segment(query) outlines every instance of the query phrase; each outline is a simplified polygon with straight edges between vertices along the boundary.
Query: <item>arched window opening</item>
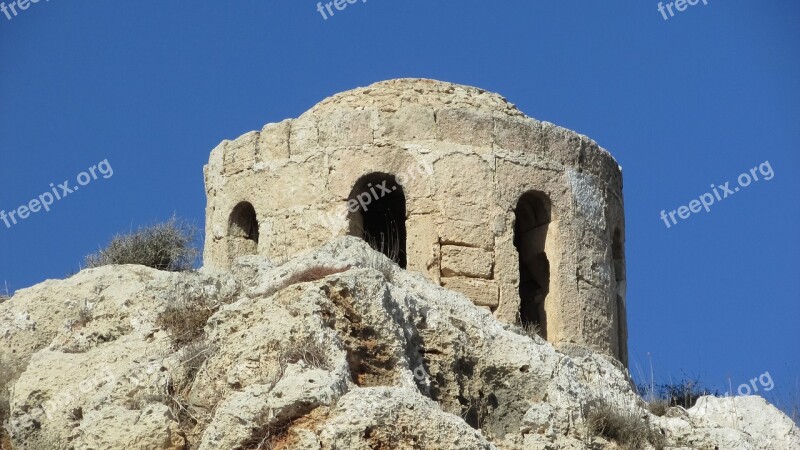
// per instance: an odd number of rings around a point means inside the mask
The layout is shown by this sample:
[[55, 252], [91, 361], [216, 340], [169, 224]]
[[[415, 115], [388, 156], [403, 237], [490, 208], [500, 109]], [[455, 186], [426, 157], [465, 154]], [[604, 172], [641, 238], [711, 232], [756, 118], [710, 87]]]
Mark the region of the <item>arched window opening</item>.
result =
[[543, 338], [547, 339], [547, 312], [545, 308], [545, 299], [549, 291], [550, 277], [549, 261], [545, 252], [545, 245], [549, 223], [551, 222], [551, 206], [549, 198], [543, 193], [536, 191], [529, 191], [521, 196], [515, 209], [514, 244], [519, 254], [519, 270], [520, 320], [522, 325], [536, 327]]
[[256, 254], [258, 249], [259, 233], [259, 226], [255, 209], [252, 204], [245, 202], [241, 202], [235, 207], [230, 216], [228, 236], [230, 245], [230, 252], [232, 257]]
[[407, 267], [406, 240], [406, 201], [402, 186], [397, 183], [394, 176], [384, 173], [372, 173], [361, 178], [356, 183], [348, 198], [348, 203], [350, 230], [351, 235], [361, 237], [374, 249], [381, 252], [403, 268]]
[[615, 228], [612, 243], [612, 252], [613, 266], [614, 272], [617, 322], [617, 335], [619, 354], [620, 360], [627, 366], [628, 349], [627, 348], [627, 315], [625, 301], [625, 262], [624, 251], [621, 232], [620, 228]]

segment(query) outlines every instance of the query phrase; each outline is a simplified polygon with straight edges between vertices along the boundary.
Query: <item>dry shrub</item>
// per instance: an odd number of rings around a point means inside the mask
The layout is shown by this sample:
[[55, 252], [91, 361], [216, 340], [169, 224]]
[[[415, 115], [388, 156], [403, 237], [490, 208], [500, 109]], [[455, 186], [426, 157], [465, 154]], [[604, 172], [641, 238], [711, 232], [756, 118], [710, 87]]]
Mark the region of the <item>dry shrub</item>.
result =
[[9, 362], [4, 361], [0, 356], [0, 449], [11, 449], [10, 444], [10, 440], [6, 430], [3, 425], [10, 417], [11, 410], [10, 407], [10, 394], [9, 389], [19, 376], [21, 372], [19, 368]]
[[0, 423], [9, 417], [10, 407], [9, 389], [19, 374], [11, 364], [6, 364], [0, 356]]
[[465, 404], [461, 406], [462, 410], [460, 416], [468, 425], [477, 430], [483, 428], [485, 420], [489, 415], [491, 409], [493, 409], [490, 399], [495, 396], [490, 395], [488, 396], [482, 396], [479, 398], [472, 398], [467, 401], [465, 399]]
[[242, 448], [246, 450], [275, 450], [286, 437], [294, 420], [289, 419], [276, 421], [270, 419], [270, 411], [266, 410], [256, 417], [254, 421], [257, 425], [250, 439], [243, 444]]
[[[217, 349], [203, 340], [199, 339], [188, 344], [179, 350], [179, 361], [186, 373], [175, 386], [171, 380], [167, 389], [168, 399], [167, 403], [172, 412], [173, 416], [177, 418], [182, 430], [189, 432], [202, 420], [195, 416], [196, 412], [190, 403], [189, 396], [193, 382], [205, 363]], [[203, 421], [210, 422], [210, 416]]]
[[179, 349], [201, 339], [204, 335], [204, 328], [207, 321], [213, 315], [214, 310], [207, 307], [202, 301], [193, 301], [185, 299], [180, 299], [167, 306], [164, 312], [159, 315], [156, 321], [156, 325], [168, 332], [172, 341], [174, 349]]
[[602, 403], [596, 407], [589, 410], [586, 419], [590, 433], [595, 436], [601, 436], [606, 439], [615, 442], [625, 450], [637, 450], [644, 448], [645, 444], [650, 443], [658, 450], [663, 449], [665, 444], [663, 435], [658, 431], [651, 428], [645, 420], [633, 411], [622, 411], [606, 403]]
[[[308, 336], [298, 340], [293, 340], [286, 348], [279, 350], [277, 357], [277, 370], [266, 379], [262, 381], [274, 387], [284, 375], [285, 371], [289, 364], [296, 364], [301, 361], [307, 366], [312, 368], [331, 369], [324, 344]], [[280, 345], [276, 342], [274, 342], [276, 348]]]
[[209, 423], [211, 417], [197, 416], [198, 411], [193, 408], [188, 400], [195, 378], [215, 349], [205, 340], [205, 326], [209, 318], [216, 312], [217, 308], [209, 306], [202, 290], [194, 290], [190, 284], [176, 286], [168, 295], [167, 306], [156, 318], [156, 325], [168, 333], [171, 341], [172, 347], [177, 353], [179, 363], [183, 368], [183, 374], [175, 379], [170, 378], [167, 384], [166, 391], [157, 393], [156, 398], [149, 400], [161, 402], [169, 406], [180, 427], [188, 436], [199, 422]]
[[202, 369], [206, 361], [212, 356], [216, 349], [201, 339], [188, 344], [177, 350], [175, 354], [182, 369], [167, 373], [160, 373], [158, 380], [148, 379], [135, 394], [125, 400], [123, 405], [132, 410], [143, 410], [152, 404], [163, 404], [169, 408], [173, 417], [177, 420], [180, 430], [184, 432], [186, 438], [197, 437], [193, 433], [198, 423], [210, 424], [212, 417], [208, 412], [201, 409], [194, 408], [190, 400], [191, 389], [198, 374]]
[[647, 404], [647, 409], [654, 415], [660, 417], [664, 416], [668, 411], [670, 407], [669, 402], [663, 399], [655, 399]]
[[78, 316], [72, 323], [72, 329], [80, 329], [86, 327], [94, 318], [92, 310], [87, 303], [83, 305], [78, 312]]
[[698, 378], [693, 379], [687, 378], [676, 383], [673, 383], [660, 385], [660, 398], [667, 402], [668, 406], [679, 406], [688, 409], [694, 406], [697, 401], [700, 397], [710, 395], [719, 396], [719, 393], [711, 390], [703, 386], [700, 382]]
[[5, 282], [3, 288], [0, 288], [0, 304], [1, 304], [6, 301], [11, 299], [12, 295], [9, 292], [8, 286]]
[[197, 340], [188, 344], [180, 350], [180, 363], [186, 371], [186, 381], [184, 387], [188, 388], [194, 380], [205, 362], [216, 350], [209, 344], [202, 340]]
[[295, 274], [286, 281], [286, 285], [289, 286], [294, 284], [315, 281], [319, 280], [331, 275], [345, 272], [351, 268], [349, 267], [329, 267], [319, 265], [321, 266], [313, 266]]
[[707, 388], [700, 382], [698, 377], [693, 378], [686, 377], [680, 381], [661, 384], [652, 383], [648, 385], [642, 384], [638, 385], [637, 389], [641, 396], [649, 403], [648, 408], [652, 413], [659, 416], [664, 414], [657, 413], [663, 410], [665, 414], [668, 407], [680, 407], [687, 409], [692, 408], [700, 397], [709, 395], [716, 396], [720, 396], [719, 392]]
[[188, 439], [198, 423], [207, 423], [212, 419], [193, 407], [188, 399], [195, 379], [207, 360], [217, 350], [205, 340], [205, 325], [218, 308], [206, 299], [203, 289], [198, 289], [190, 282], [176, 286], [167, 294], [166, 307], [156, 318], [156, 326], [169, 333], [172, 349], [176, 351], [178, 362], [183, 370], [178, 372], [180, 375], [174, 378], [170, 377], [165, 392], [158, 392], [155, 398], [147, 401], [158, 401], [168, 405]]
[[86, 267], [93, 268], [108, 265], [133, 264], [142, 265], [160, 270], [171, 271], [187, 271], [192, 269], [199, 253], [194, 244], [197, 227], [173, 216], [166, 222], [144, 227], [133, 233], [115, 236], [106, 248], [85, 257]]
[[176, 285], [167, 293], [165, 301], [166, 305], [165, 310], [156, 317], [156, 326], [166, 331], [170, 336], [174, 350], [178, 350], [192, 343], [200, 341], [204, 335], [204, 328], [209, 318], [217, 311], [218, 307], [211, 304], [206, 297], [206, 293], [202, 289], [198, 289], [189, 281]]
[[286, 364], [295, 364], [301, 361], [305, 362], [307, 366], [314, 368], [328, 368], [328, 360], [324, 343], [311, 337], [307, 337], [293, 342], [289, 347], [282, 352], [280, 359], [281, 363]]
[[535, 340], [535, 336], [536, 337], [542, 338], [542, 332], [541, 327], [538, 323], [532, 322], [526, 322], [522, 324], [522, 329], [524, 330], [524, 334], [529, 337]]
[[[281, 379], [288, 365], [303, 362], [309, 367], [313, 368], [330, 369], [324, 341], [307, 336], [298, 340], [294, 340], [284, 349], [280, 353], [278, 357], [278, 371], [271, 382], [273, 386]], [[271, 415], [271, 410], [266, 410], [254, 419], [255, 426], [250, 439], [243, 444], [242, 448], [248, 450], [271, 450], [279, 448], [289, 448], [282, 446], [294, 419], [275, 420]]]
[[[401, 250], [403, 237], [403, 232], [400, 227], [390, 215], [389, 218], [390, 222], [385, 234], [383, 232], [378, 235], [372, 235], [370, 231], [361, 227], [359, 231], [362, 235], [364, 239], [372, 249], [381, 254], [386, 256], [393, 263], [399, 265], [405, 260], [405, 256]], [[384, 272], [376, 266], [375, 268], [382, 272]]]

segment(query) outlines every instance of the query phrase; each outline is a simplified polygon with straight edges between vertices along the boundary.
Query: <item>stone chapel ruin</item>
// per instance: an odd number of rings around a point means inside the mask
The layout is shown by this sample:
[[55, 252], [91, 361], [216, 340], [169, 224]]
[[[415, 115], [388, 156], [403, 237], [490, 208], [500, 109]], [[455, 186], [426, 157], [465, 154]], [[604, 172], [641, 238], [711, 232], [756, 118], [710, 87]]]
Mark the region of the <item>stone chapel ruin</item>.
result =
[[480, 89], [426, 79], [396, 79], [341, 93], [322, 101], [298, 118], [271, 124], [214, 148], [205, 171], [207, 206], [205, 266], [225, 268], [238, 256], [257, 254], [280, 260], [317, 246], [340, 234], [361, 237], [407, 270], [421, 273], [443, 286], [461, 292], [505, 322], [539, 326], [541, 336], [561, 348], [588, 348], [611, 355], [627, 366], [624, 223], [621, 169], [612, 156], [591, 139], [560, 127], [529, 118], [502, 97]]

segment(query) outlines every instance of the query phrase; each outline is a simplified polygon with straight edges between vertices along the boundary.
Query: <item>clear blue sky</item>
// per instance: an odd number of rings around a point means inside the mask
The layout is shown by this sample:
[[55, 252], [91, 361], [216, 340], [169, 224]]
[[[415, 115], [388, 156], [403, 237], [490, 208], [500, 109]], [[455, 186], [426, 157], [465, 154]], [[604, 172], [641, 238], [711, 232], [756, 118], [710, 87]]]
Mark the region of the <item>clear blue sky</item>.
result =
[[[107, 158], [115, 174], [95, 181], [9, 229], [0, 222], [0, 281], [14, 290], [76, 271], [83, 257], [105, 243], [114, 233], [169, 217], [173, 212], [203, 224], [205, 203], [202, 169], [213, 146], [270, 122], [299, 115], [321, 99], [340, 91], [395, 77], [426, 77], [473, 85], [501, 93], [529, 115], [587, 134], [613, 153], [624, 169], [627, 231], [628, 293], [631, 361], [648, 371], [651, 358], [656, 376], [666, 379], [698, 374], [707, 384], [736, 386], [769, 370], [776, 387], [769, 393], [785, 400], [798, 395], [800, 325], [799, 221], [800, 121], [800, 3], [789, 1], [707, 0], [665, 21], [654, 2], [529, 1], [373, 0], [354, 4], [325, 21], [311, 0], [110, 2], [40, 1], [10, 20], [0, 15], [0, 209], [11, 210]], [[720, 184], [768, 159], [775, 178], [758, 182], [668, 229], [658, 215], [662, 209], [674, 210]]]

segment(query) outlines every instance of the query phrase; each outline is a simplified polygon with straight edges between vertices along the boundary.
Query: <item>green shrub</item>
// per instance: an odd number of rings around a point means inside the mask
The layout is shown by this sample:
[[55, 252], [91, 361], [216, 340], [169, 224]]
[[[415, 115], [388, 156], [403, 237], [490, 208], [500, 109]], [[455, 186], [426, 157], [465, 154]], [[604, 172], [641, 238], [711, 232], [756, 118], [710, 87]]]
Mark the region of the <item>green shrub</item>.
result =
[[106, 248], [85, 258], [86, 267], [93, 268], [107, 265], [136, 264], [167, 271], [184, 271], [191, 270], [199, 253], [193, 244], [197, 231], [196, 226], [173, 217], [166, 222], [144, 227], [133, 233], [115, 236]]

